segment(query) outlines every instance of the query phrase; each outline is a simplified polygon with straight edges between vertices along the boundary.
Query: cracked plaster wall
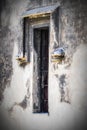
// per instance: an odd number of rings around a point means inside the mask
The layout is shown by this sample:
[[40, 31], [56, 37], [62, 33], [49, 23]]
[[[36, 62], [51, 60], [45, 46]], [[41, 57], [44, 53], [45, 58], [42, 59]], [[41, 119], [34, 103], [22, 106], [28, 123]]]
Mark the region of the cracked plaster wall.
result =
[[[87, 60], [87, 44], [86, 46], [87, 39], [87, 35], [86, 37], [87, 31], [87, 4], [86, 0], [65, 0], [67, 1], [61, 0], [32, 0], [34, 1], [29, 0], [25, 1], [23, 0], [19, 1], [15, 0], [5, 0], [1, 2], [0, 17], [0, 45], [1, 43], [0, 52], [0, 98], [1, 102], [0, 103], [0, 126], [2, 130], [9, 129], [7, 130], [13, 129], [18, 130], [16, 129], [27, 130], [45, 130], [43, 129], [50, 130], [65, 130], [72, 129], [70, 130], [77, 129], [86, 129], [87, 109], [87, 105], [86, 101], [87, 95], [86, 93], [87, 89], [87, 66], [86, 68]], [[65, 47], [66, 47], [65, 54], [66, 54], [65, 61], [61, 64], [54, 66], [49, 58], [49, 114], [32, 114], [32, 84], [33, 80], [32, 79], [33, 54], [31, 51], [31, 63], [24, 68], [19, 67], [16, 58], [17, 54], [22, 51], [23, 31], [22, 25], [23, 25], [22, 21], [21, 14], [28, 9], [30, 9], [41, 6], [50, 5], [55, 4], [53, 3], [60, 2], [59, 29], [59, 45]], [[50, 43], [50, 57], [54, 46]], [[50, 40], [53, 44], [55, 40], [55, 36], [53, 36]], [[63, 102], [61, 102], [61, 96], [63, 96]], [[63, 91], [59, 88], [63, 87]], [[53, 35], [56, 33], [54, 31]], [[64, 101], [70, 101], [69, 102]]]

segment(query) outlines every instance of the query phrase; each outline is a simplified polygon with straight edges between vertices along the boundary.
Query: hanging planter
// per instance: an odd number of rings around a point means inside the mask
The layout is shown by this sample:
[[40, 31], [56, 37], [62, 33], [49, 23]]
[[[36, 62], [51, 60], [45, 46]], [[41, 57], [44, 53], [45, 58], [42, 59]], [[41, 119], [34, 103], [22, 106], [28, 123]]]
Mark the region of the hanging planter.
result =
[[65, 52], [63, 48], [59, 48], [55, 49], [51, 56], [51, 61], [55, 63], [62, 63], [62, 62], [65, 58]]
[[25, 67], [29, 62], [26, 61], [28, 60], [24, 57], [19, 57], [15, 60], [18, 60], [19, 65], [23, 67]]

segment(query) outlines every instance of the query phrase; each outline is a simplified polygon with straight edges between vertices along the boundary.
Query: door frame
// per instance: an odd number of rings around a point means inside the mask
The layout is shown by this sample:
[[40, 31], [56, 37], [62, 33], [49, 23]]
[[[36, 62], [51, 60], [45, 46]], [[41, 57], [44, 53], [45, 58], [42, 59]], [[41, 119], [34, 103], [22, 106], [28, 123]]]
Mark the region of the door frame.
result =
[[60, 35], [59, 28], [59, 20], [58, 18], [56, 22], [56, 17], [60, 18], [59, 17], [59, 8], [57, 8], [54, 12], [50, 13], [49, 18], [48, 16], [47, 20], [45, 16], [44, 18], [37, 21], [38, 20], [35, 20], [39, 18], [34, 19], [34, 20], [33, 22], [30, 18], [29, 21], [29, 29], [28, 27], [29, 31], [29, 40], [28, 44], [30, 45], [30, 49], [31, 53], [30, 52], [31, 57], [30, 55], [31, 69], [31, 96], [32, 94], [31, 99], [31, 103], [30, 101], [31, 107], [31, 112], [33, 112], [33, 98], [32, 100], [33, 94], [33, 64], [34, 66], [33, 62], [34, 63], [33, 54], [34, 50], [33, 52], [34, 39], [34, 36], [32, 35], [35, 28], [46, 27], [48, 26], [49, 28], [49, 55], [48, 70], [48, 114], [49, 116], [50, 107], [50, 105], [49, 107], [51, 101], [50, 96], [51, 96], [50, 93], [50, 86], [51, 88], [50, 78], [49, 78], [51, 74], [52, 65], [51, 62], [51, 52], [52, 54], [54, 47], [54, 45], [55, 39], [58, 43], [57, 42], [58, 46], [60, 42], [59, 39]]

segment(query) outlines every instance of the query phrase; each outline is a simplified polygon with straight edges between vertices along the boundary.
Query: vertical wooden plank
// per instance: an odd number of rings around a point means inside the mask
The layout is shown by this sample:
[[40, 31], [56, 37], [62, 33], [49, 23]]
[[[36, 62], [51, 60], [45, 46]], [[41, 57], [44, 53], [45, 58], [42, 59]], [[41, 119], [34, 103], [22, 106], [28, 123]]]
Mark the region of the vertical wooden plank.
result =
[[36, 112], [40, 112], [40, 49], [41, 35], [41, 31], [38, 29], [34, 29], [34, 52], [33, 50], [34, 54], [34, 64], [33, 69], [34, 67], [33, 74], [33, 81], [34, 79], [33, 84], [33, 112], [35, 113]]
[[23, 56], [24, 58], [26, 54], [27, 57], [27, 61], [30, 62], [30, 42], [29, 44], [30, 37], [29, 30], [30, 32], [29, 27], [29, 18], [27, 17], [28, 18], [24, 18], [23, 25], [24, 23], [23, 30]]
[[25, 30], [26, 22], [25, 24], [26, 21], [24, 17], [23, 22], [23, 57], [25, 57]]

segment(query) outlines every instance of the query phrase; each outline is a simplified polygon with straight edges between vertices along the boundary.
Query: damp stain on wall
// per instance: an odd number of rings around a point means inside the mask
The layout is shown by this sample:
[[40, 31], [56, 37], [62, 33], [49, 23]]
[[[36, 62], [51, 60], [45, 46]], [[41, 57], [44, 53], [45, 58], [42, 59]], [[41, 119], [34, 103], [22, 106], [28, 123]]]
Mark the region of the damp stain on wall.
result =
[[55, 76], [57, 80], [59, 88], [58, 87], [60, 94], [60, 102], [65, 102], [70, 104], [71, 103], [70, 101], [70, 97], [69, 94], [70, 96], [69, 91], [69, 87], [66, 86], [68, 85], [67, 81], [68, 83], [67, 79], [68, 81], [67, 76], [66, 74], [59, 75], [55, 74]]
[[26, 89], [27, 87], [26, 95], [25, 95], [23, 100], [20, 102], [19, 103], [17, 102], [14, 103], [11, 108], [8, 109], [8, 112], [11, 113], [14, 111], [14, 107], [16, 106], [20, 106], [24, 111], [30, 104], [30, 80], [28, 79], [26, 83]]

